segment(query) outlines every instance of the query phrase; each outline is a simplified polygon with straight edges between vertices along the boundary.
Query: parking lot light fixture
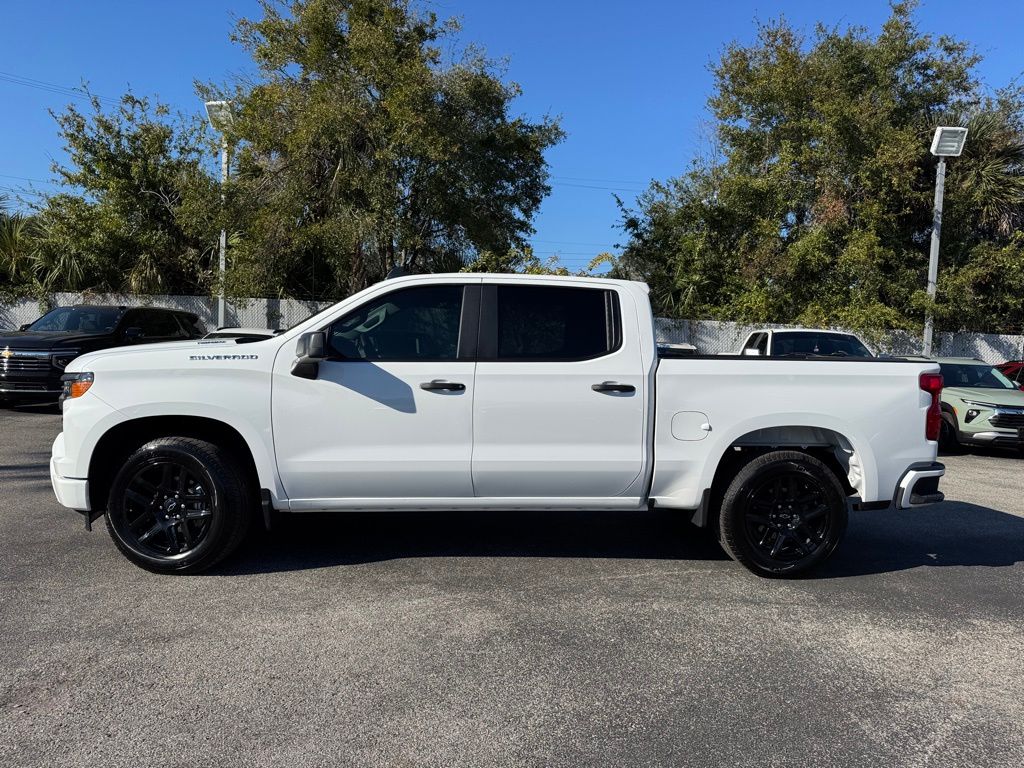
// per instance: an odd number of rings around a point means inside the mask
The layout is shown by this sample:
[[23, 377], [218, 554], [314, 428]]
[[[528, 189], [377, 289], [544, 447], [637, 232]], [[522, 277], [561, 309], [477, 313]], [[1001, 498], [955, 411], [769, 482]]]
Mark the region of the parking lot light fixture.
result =
[[[230, 101], [206, 101], [205, 106], [210, 125], [221, 135], [221, 197], [222, 209], [225, 202], [225, 194], [224, 189], [228, 178], [229, 158], [229, 150], [228, 135], [233, 125], [233, 115]], [[226, 269], [226, 229], [222, 228], [220, 235], [219, 250], [219, 281], [220, 285], [218, 299], [218, 328], [226, 326], [226, 305], [224, 288]]]
[[941, 126], [936, 128], [930, 148], [931, 154], [939, 158], [936, 174], [936, 181], [933, 212], [933, 219], [928, 274], [927, 292], [929, 299], [929, 306], [926, 313], [924, 332], [924, 355], [931, 356], [933, 346], [933, 313], [932, 304], [936, 298], [939, 248], [941, 233], [943, 201], [947, 157], [957, 157], [961, 155], [966, 141], [968, 131], [967, 127], [953, 127]]

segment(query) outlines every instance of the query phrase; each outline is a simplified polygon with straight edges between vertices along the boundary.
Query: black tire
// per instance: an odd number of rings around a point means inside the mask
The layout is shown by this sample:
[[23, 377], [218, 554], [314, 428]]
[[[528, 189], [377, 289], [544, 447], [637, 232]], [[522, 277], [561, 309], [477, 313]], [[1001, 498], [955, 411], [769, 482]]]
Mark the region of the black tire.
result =
[[148, 442], [129, 457], [112, 483], [106, 515], [107, 529], [118, 549], [136, 565], [156, 573], [193, 574], [207, 570], [232, 553], [244, 539], [257, 505], [256, 494], [243, 469], [215, 444], [193, 438], [165, 437]]
[[957, 428], [954, 422], [944, 415], [941, 422], [940, 433], [939, 446], [942, 451], [947, 454], [958, 454], [963, 452], [964, 448], [958, 437]]
[[737, 473], [724, 494], [719, 517], [721, 544], [731, 557], [759, 576], [778, 578], [794, 576], [820, 564], [834, 552], [846, 530], [848, 518], [846, 493], [833, 472], [821, 461], [809, 455], [793, 451], [773, 451], [754, 458]]

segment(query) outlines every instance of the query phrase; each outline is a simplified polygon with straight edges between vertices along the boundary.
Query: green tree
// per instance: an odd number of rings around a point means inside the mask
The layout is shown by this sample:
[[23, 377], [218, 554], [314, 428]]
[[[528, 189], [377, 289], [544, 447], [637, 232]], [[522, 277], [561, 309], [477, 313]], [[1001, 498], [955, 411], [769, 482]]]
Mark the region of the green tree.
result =
[[34, 288], [33, 269], [38, 247], [38, 223], [33, 216], [10, 210], [7, 197], [0, 194], [0, 279], [0, 300], [10, 300], [32, 294]]
[[202, 293], [211, 287], [211, 260], [216, 239], [219, 210], [217, 185], [208, 171], [210, 148], [204, 125], [197, 116], [172, 118], [166, 107], [126, 94], [114, 110], [104, 111], [99, 99], [93, 97], [88, 115], [73, 105], [55, 116], [68, 158], [68, 164], [54, 163], [53, 171], [65, 190], [49, 196], [39, 212], [40, 240], [32, 269], [42, 291], [61, 290], [135, 291], [145, 293]]
[[1024, 322], [1021, 221], [1024, 210], [1024, 102], [1018, 89], [987, 93], [974, 75], [979, 59], [965, 42], [919, 33], [912, 18], [914, 3], [900, 2], [876, 37], [861, 29], [817, 28], [809, 41], [783, 20], [760, 26], [754, 45], [729, 44], [712, 69], [716, 84], [708, 105], [714, 119], [714, 147], [682, 176], [650, 187], [633, 211], [623, 208], [623, 226], [630, 239], [614, 273], [648, 279], [659, 312], [679, 316], [846, 325], [858, 328], [919, 327], [928, 302], [924, 293], [935, 166], [927, 148], [935, 125], [965, 124], [971, 130], [964, 156], [949, 161], [937, 317], [940, 327], [1018, 332]]
[[420, 13], [405, 0], [296, 0], [288, 5], [264, 0], [260, 20], [241, 19], [234, 34], [260, 67], [256, 82], [242, 81], [229, 88], [199, 85], [206, 98], [227, 98], [237, 105], [231, 139], [238, 147], [229, 205], [235, 233], [231, 273], [235, 292], [286, 293], [303, 297], [343, 296], [382, 278], [395, 265], [427, 271], [458, 270], [482, 252], [504, 253], [525, 246], [531, 219], [549, 189], [544, 151], [561, 139], [563, 133], [553, 118], [534, 122], [509, 114], [519, 86], [503, 82], [496, 67], [474, 48], [452, 62], [442, 56], [441, 47], [458, 31], [455, 22], [440, 23], [433, 14]]

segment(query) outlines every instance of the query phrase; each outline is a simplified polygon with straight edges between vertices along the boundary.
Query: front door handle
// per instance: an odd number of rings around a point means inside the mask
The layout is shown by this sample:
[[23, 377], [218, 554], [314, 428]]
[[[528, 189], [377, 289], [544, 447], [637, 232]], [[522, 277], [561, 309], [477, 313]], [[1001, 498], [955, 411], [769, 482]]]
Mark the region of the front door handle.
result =
[[595, 384], [591, 387], [593, 391], [600, 392], [633, 393], [636, 391], [635, 386], [611, 381], [606, 381], [601, 383]]
[[424, 382], [419, 385], [421, 389], [429, 391], [463, 391], [466, 389], [465, 384], [461, 383], [444, 381], [445, 380], [436, 379], [428, 382]]

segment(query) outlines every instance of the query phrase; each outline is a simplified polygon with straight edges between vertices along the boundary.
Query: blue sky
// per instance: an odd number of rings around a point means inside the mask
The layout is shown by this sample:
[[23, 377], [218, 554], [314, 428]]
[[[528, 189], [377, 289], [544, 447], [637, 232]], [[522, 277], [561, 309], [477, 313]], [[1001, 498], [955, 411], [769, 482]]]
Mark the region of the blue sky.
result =
[[[463, 24], [461, 43], [479, 42], [491, 56], [508, 59], [507, 76], [524, 87], [516, 110], [531, 116], [560, 115], [569, 137], [549, 154], [553, 189], [536, 220], [535, 249], [543, 257], [556, 253], [572, 269], [621, 240], [614, 192], [631, 202], [648, 181], [679, 174], [700, 147], [706, 100], [711, 84], [707, 66], [729, 40], [752, 41], [756, 22], [782, 16], [810, 31], [815, 23], [864, 25], [875, 31], [888, 15], [888, 4], [877, 0], [857, 3], [790, 0], [772, 3], [743, 0], [720, 2], [572, 0], [435, 0], [428, 5], [442, 17], [459, 16]], [[51, 160], [62, 155], [49, 109], [59, 109], [70, 100], [65, 95], [9, 82], [8, 75], [72, 87], [87, 79], [95, 93], [116, 99], [129, 85], [138, 95], [153, 95], [181, 110], [201, 110], [192, 80], [217, 80], [252, 67], [242, 51], [228, 39], [235, 17], [258, 14], [255, 1], [219, 0], [43, 2], [5, 4], [0, 46], [0, 192], [31, 186], [45, 190]], [[1024, 3], [1001, 0], [977, 0], [972, 3], [932, 0], [919, 6], [916, 17], [923, 32], [956, 35], [972, 42], [985, 58], [979, 73], [989, 86], [1003, 86], [1024, 71], [1024, 58], [1019, 55]]]

